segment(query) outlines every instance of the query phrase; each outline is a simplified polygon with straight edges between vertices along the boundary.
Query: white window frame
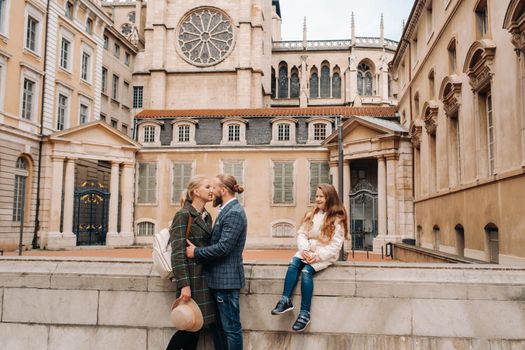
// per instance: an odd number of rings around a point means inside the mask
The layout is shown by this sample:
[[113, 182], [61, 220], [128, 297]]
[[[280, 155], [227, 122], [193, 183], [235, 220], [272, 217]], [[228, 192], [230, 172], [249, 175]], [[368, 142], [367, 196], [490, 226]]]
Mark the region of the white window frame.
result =
[[172, 205], [179, 205], [180, 196], [183, 190], [187, 188], [187, 184], [181, 185], [181, 193], [175, 194], [175, 165], [178, 164], [186, 166], [189, 165], [190, 169], [190, 173], [187, 180], [189, 181], [195, 174], [195, 165], [196, 165], [194, 161], [185, 161], [175, 160], [171, 162], [170, 173], [170, 186], [171, 194], [170, 199]]
[[[233, 175], [236, 179], [239, 185], [244, 185], [245, 181], [245, 160], [239, 159], [222, 159], [220, 162], [220, 174], [228, 174]], [[228, 165], [241, 165], [241, 172], [240, 176], [236, 176], [239, 175], [227, 170]], [[245, 200], [244, 193], [236, 193], [235, 196], [244, 207], [246, 205]]]
[[489, 175], [494, 175], [496, 172], [496, 156], [495, 158], [496, 150], [496, 139], [494, 123], [494, 110], [493, 97], [492, 92], [488, 92], [485, 98], [486, 112], [487, 138], [487, 151], [488, 169]]
[[[247, 145], [246, 138], [246, 125], [248, 121], [242, 118], [236, 117], [231, 118], [227, 118], [222, 121], [222, 136], [221, 145]], [[238, 124], [240, 126], [239, 131], [239, 141], [229, 141], [229, 126], [234, 124]]]
[[[270, 227], [270, 229], [272, 238], [293, 238], [295, 237], [296, 229], [296, 223], [291, 220], [287, 219], [281, 219], [271, 222]], [[276, 226], [280, 226], [281, 225], [287, 225], [291, 226], [291, 233], [286, 235], [277, 235], [275, 230]]]
[[[108, 94], [108, 76], [109, 72], [108, 68], [103, 66], [102, 68], [101, 75], [101, 93], [107, 96]], [[105, 75], [104, 73], [105, 71]]]
[[[144, 104], [143, 105], [144, 95], [144, 86], [133, 86], [133, 99], [132, 103], [133, 109], [142, 109]], [[140, 95], [140, 107], [138, 104], [139, 98], [138, 100], [139, 93]], [[140, 90], [140, 94], [139, 92]]]
[[[158, 205], [159, 197], [159, 185], [160, 181], [159, 176], [159, 162], [153, 161], [146, 161], [142, 162], [137, 162], [136, 169], [137, 178], [136, 185], [136, 199], [135, 203], [140, 206], [156, 206]], [[140, 172], [140, 165], [142, 164], [154, 164], [156, 165], [155, 172], [155, 200], [153, 201], [139, 202], [139, 194]]]
[[[278, 207], [291, 207], [296, 206], [296, 188], [297, 184], [296, 177], [297, 165], [295, 160], [291, 159], [271, 159], [271, 186], [269, 186], [271, 190], [271, 206]], [[293, 183], [292, 188], [292, 202], [288, 203], [275, 203], [274, 200], [275, 189], [274, 185], [275, 177], [275, 167], [277, 163], [291, 163], [293, 168], [292, 171], [292, 179]]]
[[[277, 117], [272, 120], [272, 139], [270, 144], [285, 145], [296, 145], [296, 126], [297, 120], [293, 118], [285, 117]], [[288, 125], [289, 129], [289, 140], [279, 140], [279, 125], [282, 124]]]
[[0, 36], [7, 38], [9, 37], [10, 16], [6, 15], [10, 13], [10, 8], [11, 0], [3, 0], [5, 1], [5, 5], [4, 9], [2, 13], [4, 19], [1, 21], [3, 25], [0, 29]]
[[[199, 121], [187, 118], [182, 118], [172, 122], [172, 128], [173, 132], [172, 137], [171, 146], [192, 146], [196, 145], [195, 135], [196, 133], [196, 126]], [[179, 141], [179, 126], [189, 126], [189, 141]]]
[[[20, 99], [19, 110], [20, 120], [28, 121], [37, 122], [36, 116], [38, 111], [40, 100], [40, 95], [41, 77], [40, 73], [33, 71], [26, 67], [22, 67], [20, 81]], [[22, 117], [23, 108], [24, 84], [25, 78], [35, 83], [32, 103], [31, 110], [31, 119], [26, 119]]]
[[[148, 122], [144, 122], [139, 125], [139, 142], [144, 146], [160, 147], [161, 146], [160, 139], [160, 124], [150, 121], [146, 121]], [[146, 127], [154, 127], [155, 136], [154, 141], [155, 142], [145, 142], [144, 135], [144, 131]]]
[[7, 63], [7, 59], [3, 56], [0, 53], [0, 111], [4, 111], [4, 104], [6, 80]]
[[[90, 116], [92, 110], [91, 106], [91, 102], [86, 98], [81, 96], [79, 99], [78, 114], [78, 125], [89, 123], [91, 119]], [[81, 123], [81, 115], [82, 105], [86, 106], [87, 108], [86, 120], [85, 123]]]
[[[85, 25], [85, 32], [89, 34], [93, 34], [94, 32], [94, 25], [95, 21], [91, 17], [87, 16], [86, 18]], [[88, 27], [88, 23], [90, 24]]]
[[[23, 46], [24, 50], [26, 50], [38, 56], [41, 56], [42, 38], [42, 29], [44, 21], [44, 17], [43, 13], [33, 6], [27, 3], [25, 9], [24, 23]], [[33, 18], [38, 22], [35, 35], [35, 50], [30, 49], [27, 45], [27, 39], [28, 21], [30, 15]]]
[[[93, 78], [93, 54], [94, 50], [89, 46], [85, 44], [82, 44], [82, 46], [80, 58], [80, 77], [81, 81], [86, 82], [84, 83], [92, 84]], [[86, 76], [86, 78], [83, 77], [84, 71], [84, 58], [86, 54], [88, 57]]]
[[326, 126], [326, 138], [331, 135], [333, 131], [332, 128], [332, 123], [331, 119], [327, 118], [312, 118], [305, 120], [308, 124], [308, 138], [307, 143], [312, 144], [320, 144], [325, 140], [315, 140], [315, 129], [314, 125], [317, 124], [325, 124]]
[[[58, 50], [59, 50], [58, 58], [59, 62], [59, 68], [68, 72], [72, 73], [73, 69], [74, 55], [75, 36], [69, 31], [64, 28], [60, 28], [60, 35], [59, 46]], [[62, 40], [68, 40], [70, 44], [69, 52], [68, 53], [67, 68], [62, 66]]]
[[58, 84], [56, 94], [56, 102], [54, 110], [56, 117], [54, 121], [53, 128], [56, 130], [60, 130], [57, 128], [58, 124], [58, 116], [59, 102], [60, 104], [59, 97], [61, 95], [67, 97], [67, 103], [65, 112], [64, 117], [63, 125], [63, 130], [69, 129], [70, 125], [71, 105], [72, 95], [72, 91], [68, 87]]
[[[137, 220], [135, 225], [136, 227], [136, 236], [139, 237], [153, 237], [154, 235], [157, 231], [157, 225], [155, 220], [146, 218], [142, 218], [142, 219]], [[139, 234], [139, 225], [141, 225], [142, 224], [152, 224], [153, 226], [153, 231], [151, 235], [143, 235]]]
[[[71, 20], [74, 20], [75, 16], [75, 5], [73, 1], [71, 0], [66, 0], [64, 3], [64, 13], [65, 17]], [[70, 14], [70, 16], [68, 16], [68, 3], [72, 5], [72, 10]]]

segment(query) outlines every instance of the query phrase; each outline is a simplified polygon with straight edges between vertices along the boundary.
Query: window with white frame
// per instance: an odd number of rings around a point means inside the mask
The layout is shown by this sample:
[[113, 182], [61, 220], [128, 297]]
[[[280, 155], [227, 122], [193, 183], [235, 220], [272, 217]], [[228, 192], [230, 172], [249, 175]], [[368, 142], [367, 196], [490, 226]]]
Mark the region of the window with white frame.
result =
[[227, 118], [223, 122], [223, 130], [221, 144], [226, 145], [230, 144], [235, 145], [246, 145], [246, 126], [247, 120], [240, 118]]
[[240, 141], [240, 124], [229, 124], [228, 127], [228, 141]]
[[145, 221], [137, 224], [137, 236], [153, 236], [155, 232], [155, 227], [154, 223]]
[[493, 115], [493, 111], [492, 96], [490, 92], [486, 96], [486, 104], [487, 112], [486, 110], [487, 122], [487, 136], [488, 152], [489, 174], [495, 174], [495, 139], [494, 130]]
[[[224, 160], [222, 163], [222, 173], [226, 174], [233, 175], [237, 181], [238, 184], [242, 186], [244, 182], [244, 164], [242, 160]], [[245, 203], [244, 202], [244, 193], [235, 193], [236, 197], [241, 204]]]
[[324, 123], [315, 123], [314, 126], [314, 140], [317, 141], [321, 141], [325, 139], [327, 135], [326, 134], [327, 125]]
[[26, 32], [25, 47], [30, 50], [34, 52], [37, 52], [37, 48], [38, 41], [37, 43], [39, 32], [39, 27], [40, 23], [37, 19], [30, 15], [28, 15], [26, 26]]
[[184, 162], [173, 162], [173, 170], [172, 193], [172, 203], [179, 203], [179, 201], [182, 191], [185, 190], [191, 178], [192, 174], [192, 163]]
[[67, 39], [63, 37], [62, 38], [61, 43], [61, 47], [60, 66], [66, 70], [70, 70], [70, 62], [71, 42]]
[[143, 204], [152, 204], [156, 202], [157, 174], [157, 163], [139, 163], [138, 170], [138, 195], [137, 202]]
[[186, 125], [182, 124], [184, 125], [179, 125], [177, 126], [178, 132], [178, 142], [189, 142], [190, 140], [190, 125]]
[[72, 19], [73, 19], [74, 13], [74, 5], [71, 1], [67, 0], [65, 4], [65, 14], [67, 18]]
[[84, 124], [88, 122], [89, 108], [89, 107], [87, 104], [83, 103], [81, 103], [79, 109], [79, 124]]
[[293, 161], [274, 161], [273, 166], [273, 204], [294, 204], [294, 165]]
[[278, 132], [278, 141], [289, 141], [290, 139], [290, 124], [286, 123], [279, 123], [277, 124]]
[[329, 166], [328, 162], [324, 161], [311, 161], [310, 164], [310, 203], [314, 203], [317, 189], [317, 186], [321, 183], [330, 183], [329, 172]]
[[155, 142], [155, 129], [157, 129], [153, 126], [144, 126], [143, 129], [143, 139], [145, 143], [151, 143]]
[[8, 30], [8, 17], [9, 19], [8, 13], [8, 9], [9, 1], [11, 0], [0, 0], [0, 33], [6, 35]]
[[107, 81], [108, 69], [104, 67], [102, 67], [102, 93], [106, 94], [107, 92]]
[[85, 46], [82, 51], [81, 64], [81, 79], [86, 82], [91, 83], [92, 77], [92, 49], [89, 47]]
[[23, 86], [22, 105], [22, 111], [21, 115], [23, 119], [32, 120], [34, 111], [35, 104], [36, 82], [33, 81], [27, 78], [24, 78]]
[[85, 31], [90, 34], [92, 34], [93, 30], [93, 20], [91, 18], [87, 18], [86, 23]]
[[13, 201], [13, 210], [12, 221], [16, 222], [20, 222], [22, 219], [22, 212], [25, 206], [26, 196], [26, 187], [28, 175], [29, 175], [27, 162], [22, 156], [17, 159], [15, 170], [15, 179]]
[[143, 86], [134, 86], [133, 89], [133, 108], [135, 109], [139, 109], [143, 107]]
[[58, 130], [64, 130], [65, 127], [65, 123], [67, 119], [69, 107], [69, 97], [60, 93], [59, 92], [58, 99], [57, 123], [56, 128]]
[[118, 101], [119, 96], [119, 78], [117, 75], [113, 74], [112, 79], [112, 99]]
[[329, 118], [325, 117], [314, 117], [316, 118], [311, 118], [305, 121], [308, 123], [308, 143], [319, 144], [327, 138], [332, 132], [332, 123]]

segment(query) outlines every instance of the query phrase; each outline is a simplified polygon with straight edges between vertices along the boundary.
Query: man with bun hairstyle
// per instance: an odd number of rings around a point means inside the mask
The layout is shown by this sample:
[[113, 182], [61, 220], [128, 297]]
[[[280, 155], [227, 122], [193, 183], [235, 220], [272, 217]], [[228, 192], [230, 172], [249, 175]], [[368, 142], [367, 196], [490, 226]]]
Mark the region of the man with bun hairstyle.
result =
[[204, 247], [195, 247], [189, 240], [186, 250], [186, 255], [190, 258], [195, 258], [205, 262], [205, 269], [209, 287], [216, 304], [219, 317], [217, 317], [217, 328], [224, 331], [227, 339], [220, 339], [218, 334], [214, 335], [215, 349], [243, 350], [243, 332], [240, 320], [239, 291], [245, 284], [244, 270], [242, 254], [245, 245], [247, 230], [247, 219], [243, 208], [235, 197], [235, 193], [241, 193], [245, 190], [237, 182], [234, 176], [222, 174], [215, 177], [213, 181], [214, 207], [220, 207], [211, 235], [211, 245]]

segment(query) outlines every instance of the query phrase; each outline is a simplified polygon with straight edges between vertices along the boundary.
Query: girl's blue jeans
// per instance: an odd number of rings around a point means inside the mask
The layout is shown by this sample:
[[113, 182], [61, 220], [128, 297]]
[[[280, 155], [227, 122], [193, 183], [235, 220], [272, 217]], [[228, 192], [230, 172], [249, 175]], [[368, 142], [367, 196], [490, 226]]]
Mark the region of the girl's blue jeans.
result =
[[310, 312], [312, 296], [313, 296], [313, 276], [315, 272], [314, 268], [310, 265], [304, 262], [299, 258], [293, 257], [289, 264], [287, 272], [285, 277], [283, 295], [284, 296], [290, 299], [298, 281], [299, 275], [301, 275], [301, 311], [306, 311]]

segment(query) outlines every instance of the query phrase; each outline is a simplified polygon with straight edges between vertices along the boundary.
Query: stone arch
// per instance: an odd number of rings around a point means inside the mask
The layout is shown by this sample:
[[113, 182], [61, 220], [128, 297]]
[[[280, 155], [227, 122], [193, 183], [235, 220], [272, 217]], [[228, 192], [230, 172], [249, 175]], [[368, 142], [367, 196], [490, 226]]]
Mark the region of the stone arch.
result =
[[293, 66], [291, 70], [290, 79], [290, 98], [299, 98], [300, 90], [300, 86], [299, 71], [297, 67]]
[[499, 229], [497, 225], [491, 222], [484, 227], [485, 234], [486, 240], [485, 238], [486, 246], [486, 255], [487, 259], [490, 263], [499, 264]]
[[486, 87], [490, 82], [493, 74], [492, 65], [495, 54], [496, 46], [492, 40], [486, 39], [475, 41], [468, 50], [464, 64], [463, 71], [470, 77], [470, 84], [475, 92], [479, 91]]
[[511, 0], [511, 1], [507, 9], [503, 25], [503, 28], [508, 30], [512, 36], [512, 42], [516, 48], [524, 52], [525, 50], [525, 0]]
[[281, 61], [279, 64], [278, 69], [278, 98], [288, 98], [289, 96], [289, 86], [288, 69], [288, 65], [285, 61]]
[[365, 58], [358, 63], [357, 70], [357, 82], [358, 94], [361, 96], [372, 96], [374, 93], [374, 79], [376, 67], [372, 60]]
[[437, 102], [433, 100], [429, 100], [424, 103], [422, 110], [421, 119], [424, 121], [427, 132], [432, 135], [435, 135], [437, 127], [437, 119], [439, 106]]
[[332, 97], [335, 98], [341, 98], [341, 74], [340, 69], [338, 65], [335, 65], [333, 69], [332, 80]]
[[419, 149], [420, 149], [421, 141], [422, 127], [423, 126], [419, 125], [418, 120], [414, 120], [416, 121], [412, 121], [409, 130], [409, 135], [411, 139], [411, 142], [414, 148]]
[[319, 96], [319, 76], [318, 71], [315, 65], [311, 68], [310, 73], [310, 98], [318, 98]]
[[442, 82], [440, 88], [438, 96], [439, 100], [443, 102], [444, 106], [445, 114], [449, 117], [457, 116], [459, 109], [461, 105], [461, 94], [462, 84], [461, 80], [458, 75], [453, 74], [445, 77]]

